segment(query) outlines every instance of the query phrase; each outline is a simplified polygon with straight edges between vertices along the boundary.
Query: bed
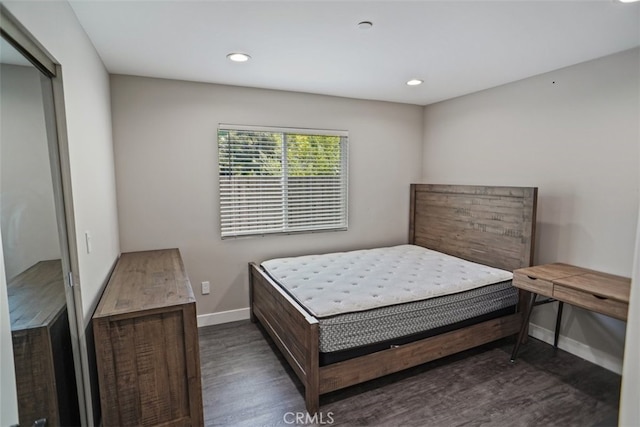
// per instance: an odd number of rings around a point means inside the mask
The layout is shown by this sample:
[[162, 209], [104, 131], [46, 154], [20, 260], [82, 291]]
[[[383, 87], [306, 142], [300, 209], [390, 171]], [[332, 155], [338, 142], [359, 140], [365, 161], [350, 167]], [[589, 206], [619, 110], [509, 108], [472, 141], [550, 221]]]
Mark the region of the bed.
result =
[[[408, 334], [400, 341], [393, 339], [369, 343], [354, 349], [340, 348], [334, 352], [321, 351], [321, 346], [326, 346], [326, 331], [327, 317], [318, 307], [310, 308], [303, 306], [306, 297], [295, 293], [296, 277], [289, 281], [288, 289], [274, 280], [273, 265], [264, 267], [250, 262], [249, 268], [251, 307], [251, 319], [261, 323], [303, 384], [307, 411], [312, 414], [318, 412], [320, 395], [399, 371], [515, 334], [519, 331], [528, 300], [523, 293], [510, 297], [505, 294], [510, 287], [504, 277], [491, 284], [515, 305], [516, 309], [509, 308], [507, 303], [484, 316], [478, 316], [441, 327], [434, 327], [425, 334]], [[417, 247], [491, 267], [509, 272], [532, 264], [536, 220], [537, 188], [522, 187], [469, 186], [422, 184], [411, 184], [410, 192], [409, 246], [397, 249], [413, 251]], [[360, 276], [364, 282], [385, 279], [373, 269], [368, 276], [364, 273]], [[365, 304], [357, 313], [384, 309], [384, 305], [373, 309]], [[411, 270], [410, 264], [397, 264], [400, 270]], [[414, 304], [424, 304], [426, 300], [423, 294]], [[336, 258], [343, 259], [346, 254], [337, 254]], [[412, 303], [403, 299], [399, 304]], [[284, 276], [292, 275], [289, 269]], [[322, 265], [328, 258], [321, 258]], [[325, 292], [318, 287], [318, 294]]]

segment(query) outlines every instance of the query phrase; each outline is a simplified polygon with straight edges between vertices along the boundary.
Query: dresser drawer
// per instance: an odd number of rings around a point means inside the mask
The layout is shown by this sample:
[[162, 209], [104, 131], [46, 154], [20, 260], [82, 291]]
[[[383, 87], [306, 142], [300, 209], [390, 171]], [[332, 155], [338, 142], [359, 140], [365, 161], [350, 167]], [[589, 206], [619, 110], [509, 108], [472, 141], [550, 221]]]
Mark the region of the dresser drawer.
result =
[[532, 277], [516, 272], [513, 279], [513, 284], [514, 286], [525, 290], [543, 295], [550, 296], [552, 295], [553, 287], [553, 283], [549, 281]]
[[556, 284], [553, 290], [553, 297], [574, 305], [607, 315], [622, 320], [627, 320], [628, 304], [618, 301], [597, 296], [593, 294], [561, 285]]

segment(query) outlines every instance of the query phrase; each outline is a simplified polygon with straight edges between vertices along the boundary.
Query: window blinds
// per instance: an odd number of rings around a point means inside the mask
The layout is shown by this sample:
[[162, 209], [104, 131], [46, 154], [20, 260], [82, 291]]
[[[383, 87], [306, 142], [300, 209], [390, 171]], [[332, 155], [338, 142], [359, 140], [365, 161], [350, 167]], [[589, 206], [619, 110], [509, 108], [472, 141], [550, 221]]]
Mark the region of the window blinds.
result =
[[347, 226], [347, 153], [348, 137], [347, 132], [220, 125], [218, 131], [221, 234], [223, 238], [274, 233], [290, 233], [335, 230], [345, 230]]

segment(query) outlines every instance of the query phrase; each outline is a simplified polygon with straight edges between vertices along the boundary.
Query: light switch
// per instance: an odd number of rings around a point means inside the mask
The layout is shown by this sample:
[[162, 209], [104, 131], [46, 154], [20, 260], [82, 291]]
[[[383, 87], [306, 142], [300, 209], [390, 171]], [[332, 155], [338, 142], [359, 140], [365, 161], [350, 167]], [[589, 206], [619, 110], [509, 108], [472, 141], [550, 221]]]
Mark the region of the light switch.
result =
[[89, 232], [87, 231], [85, 232], [85, 236], [86, 248], [87, 254], [90, 254], [92, 251], [92, 238]]

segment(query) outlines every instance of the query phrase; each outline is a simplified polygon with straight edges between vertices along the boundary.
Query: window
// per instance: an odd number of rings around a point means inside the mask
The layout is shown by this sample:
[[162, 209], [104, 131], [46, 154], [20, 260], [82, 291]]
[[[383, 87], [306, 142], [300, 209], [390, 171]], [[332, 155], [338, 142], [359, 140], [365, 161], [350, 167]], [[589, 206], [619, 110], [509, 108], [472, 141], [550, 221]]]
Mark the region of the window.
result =
[[342, 131], [326, 131], [299, 129], [261, 128], [245, 126], [220, 125], [218, 131], [221, 234], [223, 238], [252, 235], [322, 231], [347, 229], [347, 156], [348, 134]]

